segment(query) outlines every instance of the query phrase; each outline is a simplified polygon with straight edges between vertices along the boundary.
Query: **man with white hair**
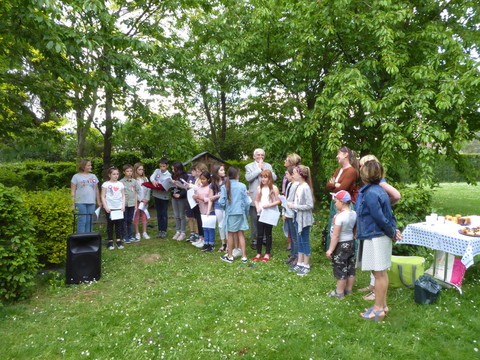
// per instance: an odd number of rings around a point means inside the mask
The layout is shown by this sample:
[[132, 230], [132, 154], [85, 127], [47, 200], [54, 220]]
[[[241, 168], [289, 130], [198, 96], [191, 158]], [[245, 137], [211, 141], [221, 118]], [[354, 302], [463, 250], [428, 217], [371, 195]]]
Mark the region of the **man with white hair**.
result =
[[252, 200], [249, 211], [251, 220], [250, 235], [251, 241], [251, 245], [252, 249], [256, 249], [257, 231], [257, 213], [255, 205], [255, 197], [256, 191], [260, 183], [260, 175], [262, 171], [266, 170], [270, 170], [272, 173], [273, 181], [276, 181], [277, 177], [273, 170], [272, 166], [268, 163], [264, 162], [265, 156], [265, 151], [259, 148], [254, 150], [253, 157], [255, 161], [246, 165], [245, 168], [246, 173], [245, 177], [249, 184], [248, 191], [249, 195]]

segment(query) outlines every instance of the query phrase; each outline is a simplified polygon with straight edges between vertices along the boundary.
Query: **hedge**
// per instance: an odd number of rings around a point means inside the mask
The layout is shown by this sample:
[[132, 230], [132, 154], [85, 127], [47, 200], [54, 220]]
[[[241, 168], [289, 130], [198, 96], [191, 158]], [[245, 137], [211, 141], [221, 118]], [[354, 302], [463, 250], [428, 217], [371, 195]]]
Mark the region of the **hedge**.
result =
[[[0, 182], [7, 186], [17, 186], [30, 191], [35, 190], [47, 190], [55, 188], [65, 188], [70, 187], [70, 181], [72, 177], [77, 171], [77, 163], [71, 162], [52, 163], [39, 161], [29, 161], [20, 163], [6, 163], [0, 164]], [[158, 166], [158, 159], [141, 159], [138, 153], [124, 152], [112, 155], [111, 164], [121, 169], [123, 165], [128, 163], [132, 165], [137, 162], [143, 162], [146, 176], [150, 176]], [[455, 169], [454, 164], [440, 157], [435, 165], [434, 170], [437, 182], [462, 182], [466, 180]], [[409, 171], [408, 164], [400, 164], [397, 169], [388, 169], [389, 176], [407, 184], [410, 180]], [[93, 171], [99, 179], [100, 183], [104, 181], [103, 170], [103, 159], [99, 158], [92, 159]], [[463, 157], [477, 169], [480, 169], [480, 154], [464, 154]], [[241, 180], [244, 179], [244, 166], [252, 160], [227, 160], [228, 163], [239, 168], [241, 172]], [[279, 179], [283, 176], [283, 164], [272, 164]], [[175, 159], [169, 159], [171, 164]], [[477, 180], [480, 180], [480, 176], [477, 176]]]
[[73, 233], [73, 205], [70, 199], [69, 191], [65, 189], [33, 192], [28, 192], [25, 198], [25, 205], [29, 211], [31, 219], [34, 221], [34, 245], [37, 250], [39, 262], [42, 264], [61, 264], [65, 261], [66, 253], [66, 240], [69, 234]]
[[28, 213], [27, 208], [22, 205], [24, 200], [19, 189], [14, 187], [8, 188], [0, 183], [0, 299], [2, 302], [22, 299], [28, 297], [34, 284], [34, 278], [38, 268], [37, 253], [34, 244], [34, 232], [33, 223]]

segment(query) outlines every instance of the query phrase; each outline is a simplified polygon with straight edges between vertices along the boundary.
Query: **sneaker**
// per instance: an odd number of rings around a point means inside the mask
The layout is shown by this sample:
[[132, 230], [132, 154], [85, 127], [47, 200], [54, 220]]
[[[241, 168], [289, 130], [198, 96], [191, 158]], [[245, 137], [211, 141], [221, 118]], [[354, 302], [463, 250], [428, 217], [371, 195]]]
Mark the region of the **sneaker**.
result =
[[297, 264], [293, 266], [288, 269], [289, 272], [299, 272], [303, 267], [299, 265], [298, 266]]
[[205, 252], [210, 252], [214, 251], [214, 245], [210, 244], [209, 243], [207, 250], [206, 248]]
[[167, 232], [165, 231], [161, 231], [160, 238], [166, 238], [167, 234]]
[[191, 233], [187, 239], [186, 240], [186, 241], [191, 242], [195, 242], [197, 240], [196, 235], [195, 233]]
[[195, 245], [197, 248], [202, 248], [204, 245], [204, 241], [203, 239]]
[[125, 244], [131, 244], [132, 240], [131, 242], [131, 239], [124, 239], [123, 242]]
[[117, 248], [119, 249], [123, 249], [124, 247], [123, 242], [121, 240], [117, 240], [116, 243]]
[[235, 257], [240, 257], [242, 254], [242, 252], [240, 248], [236, 248], [232, 250], [232, 255], [235, 259]]
[[204, 244], [202, 248], [201, 247], [201, 251], [206, 251], [209, 247], [209, 245], [208, 244]]
[[247, 257], [242, 257], [241, 260], [242, 263], [247, 263], [248, 260]]
[[158, 238], [162, 238], [162, 235], [163, 231], [159, 231], [156, 237]]
[[[142, 235], [144, 239], [148, 239], [146, 240], [150, 239], [150, 236], [146, 233], [148, 232], [144, 232]], [[137, 234], [137, 238], [139, 242], [140, 240], [140, 234]]]
[[186, 236], [185, 232], [181, 232], [177, 238], [176, 240], [179, 241], [184, 241], [186, 237]]
[[302, 267], [297, 273], [298, 276], [303, 276], [307, 275], [310, 271], [310, 268], [308, 267]]
[[130, 240], [131, 243], [136, 242], [140, 242], [140, 239], [135, 238], [137, 237], [132, 237]]
[[177, 240], [180, 235], [180, 232], [176, 232], [174, 236], [172, 238], [173, 240]]
[[115, 249], [114, 244], [114, 243], [111, 239], [109, 242], [108, 240], [107, 249], [109, 250], [113, 250]]
[[228, 255], [229, 254], [226, 254], [220, 257], [221, 260], [226, 262], [229, 263], [233, 263], [234, 259], [233, 258], [229, 258]]

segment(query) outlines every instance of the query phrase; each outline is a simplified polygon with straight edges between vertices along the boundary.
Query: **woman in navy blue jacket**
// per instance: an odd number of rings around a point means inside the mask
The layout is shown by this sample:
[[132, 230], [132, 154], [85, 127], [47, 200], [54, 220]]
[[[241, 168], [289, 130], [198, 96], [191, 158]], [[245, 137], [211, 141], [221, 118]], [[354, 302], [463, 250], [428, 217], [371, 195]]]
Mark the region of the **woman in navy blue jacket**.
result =
[[360, 191], [361, 195], [361, 199], [357, 206], [357, 222], [356, 237], [360, 242], [360, 246], [358, 263], [363, 271], [372, 271], [375, 278], [375, 304], [360, 315], [365, 319], [369, 320], [382, 321], [388, 312], [388, 308], [386, 302], [386, 297], [388, 285], [388, 277], [387, 270], [391, 265], [392, 240], [397, 240], [401, 238], [400, 231], [396, 229], [396, 220], [391, 208], [390, 200], [387, 194], [379, 184], [384, 175], [384, 170], [382, 165], [376, 161], [367, 161], [360, 169], [360, 177], [365, 185]]

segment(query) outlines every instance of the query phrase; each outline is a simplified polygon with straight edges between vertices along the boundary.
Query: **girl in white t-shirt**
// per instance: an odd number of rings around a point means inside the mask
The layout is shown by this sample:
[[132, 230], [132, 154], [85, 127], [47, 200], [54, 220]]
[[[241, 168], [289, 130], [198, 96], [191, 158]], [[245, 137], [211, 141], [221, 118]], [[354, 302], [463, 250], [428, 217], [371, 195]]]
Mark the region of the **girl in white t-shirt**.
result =
[[[125, 194], [123, 182], [118, 181], [119, 171], [116, 167], [112, 166], [108, 170], [107, 174], [110, 180], [103, 183], [101, 195], [103, 205], [106, 212], [107, 226], [107, 232], [108, 242], [107, 247], [110, 251], [114, 249], [113, 233], [113, 229], [115, 225], [116, 242], [115, 243], [118, 249], [123, 249], [124, 247], [122, 240], [123, 224], [123, 213], [125, 210]], [[120, 218], [117, 218], [117, 213]]]
[[331, 240], [329, 248], [325, 255], [332, 260], [333, 274], [337, 281], [336, 289], [327, 294], [331, 297], [335, 297], [341, 299], [352, 293], [352, 290], [355, 279], [355, 254], [354, 229], [357, 217], [355, 212], [349, 208], [351, 201], [351, 196], [347, 191], [341, 190], [333, 195], [335, 206], [339, 212], [334, 216], [331, 231]]

